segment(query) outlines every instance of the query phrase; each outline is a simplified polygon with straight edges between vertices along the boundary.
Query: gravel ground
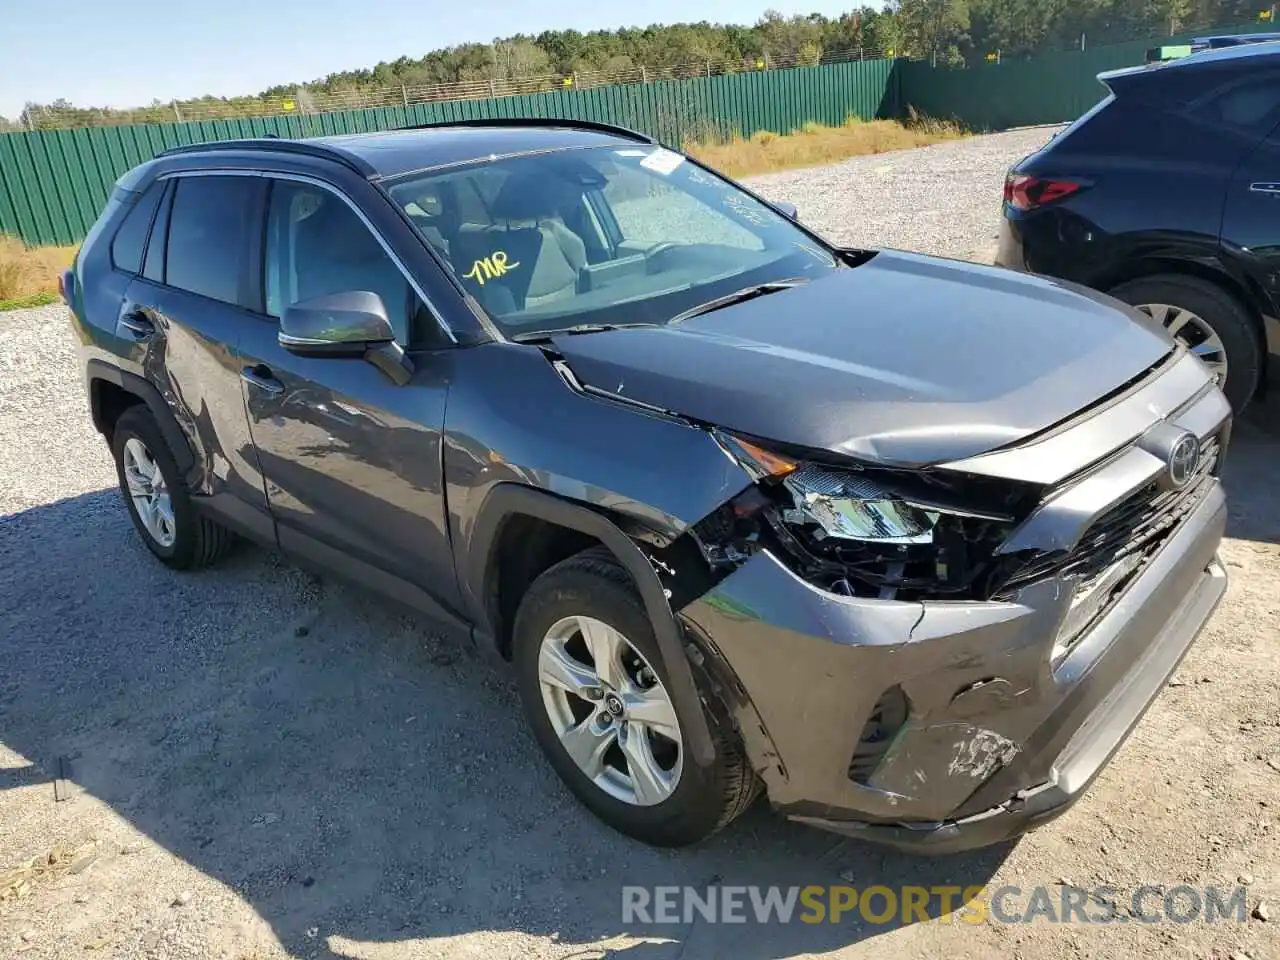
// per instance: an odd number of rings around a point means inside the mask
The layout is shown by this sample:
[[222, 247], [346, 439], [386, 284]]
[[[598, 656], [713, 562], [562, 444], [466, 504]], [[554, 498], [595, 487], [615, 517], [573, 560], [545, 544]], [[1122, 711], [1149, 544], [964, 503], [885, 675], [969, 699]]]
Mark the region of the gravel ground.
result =
[[747, 183], [770, 199], [796, 203], [801, 219], [829, 238], [849, 246], [892, 247], [936, 255], [990, 261], [994, 256], [1004, 178], [1010, 164], [1039, 149], [1056, 128], [1031, 128], [994, 135], [947, 142], [927, 148], [859, 157], [820, 168], [784, 172], [751, 179]]
[[[679, 852], [650, 850], [610, 833], [572, 802], [525, 733], [509, 678], [428, 622], [400, 615], [366, 592], [307, 574], [247, 545], [216, 570], [181, 576], [156, 564], [138, 541], [120, 504], [106, 447], [91, 429], [64, 311], [45, 307], [0, 317], [0, 956], [162, 958], [629, 958], [929, 957], [1280, 957], [1275, 903], [1280, 897], [1280, 598], [1275, 586], [1280, 575], [1280, 442], [1247, 423], [1238, 429], [1227, 476], [1233, 511], [1224, 555], [1232, 577], [1228, 598], [1174, 681], [1085, 800], [1066, 816], [1015, 844], [944, 861], [915, 859], [781, 822], [762, 805], [702, 848]], [[928, 923], [623, 928], [622, 884], [992, 884], [1234, 885], [1249, 880], [1249, 907], [1269, 898], [1271, 922], [1091, 926]], [[840, 241], [979, 256], [994, 234], [1003, 169], [1044, 139], [1045, 131], [1023, 131], [765, 178], [758, 185]]]

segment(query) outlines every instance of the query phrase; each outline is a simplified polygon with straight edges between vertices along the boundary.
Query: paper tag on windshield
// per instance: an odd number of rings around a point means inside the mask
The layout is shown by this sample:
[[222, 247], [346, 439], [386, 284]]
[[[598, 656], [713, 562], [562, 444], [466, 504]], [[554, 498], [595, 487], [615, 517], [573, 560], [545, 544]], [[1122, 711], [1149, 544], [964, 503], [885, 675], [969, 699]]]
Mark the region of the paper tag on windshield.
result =
[[640, 165], [662, 175], [669, 175], [683, 163], [685, 158], [681, 155], [665, 149], [659, 148], [642, 160]]

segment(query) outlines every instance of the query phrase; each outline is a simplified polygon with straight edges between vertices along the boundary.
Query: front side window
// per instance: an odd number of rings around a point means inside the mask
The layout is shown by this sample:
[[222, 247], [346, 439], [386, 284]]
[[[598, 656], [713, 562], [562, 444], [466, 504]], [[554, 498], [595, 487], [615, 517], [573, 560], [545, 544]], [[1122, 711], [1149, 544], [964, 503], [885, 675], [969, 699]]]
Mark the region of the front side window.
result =
[[[282, 180], [273, 182], [268, 209], [265, 270], [266, 312], [277, 319], [293, 303], [331, 294], [353, 291], [368, 291], [380, 295], [397, 336], [404, 332], [415, 315], [425, 311], [407, 279], [366, 225], [344, 200], [331, 191], [308, 184]], [[428, 331], [433, 324], [420, 321], [417, 325]]]
[[439, 172], [411, 175], [388, 182], [389, 191], [424, 237], [508, 337], [584, 324], [666, 323], [685, 310], [714, 298], [762, 283], [816, 280], [840, 268], [835, 257], [789, 219], [722, 179], [665, 150], [646, 146], [577, 149], [483, 161]]
[[173, 198], [168, 228], [165, 284], [230, 304], [241, 303], [249, 241], [248, 227], [253, 207], [255, 179], [235, 176], [194, 176], [179, 178]]

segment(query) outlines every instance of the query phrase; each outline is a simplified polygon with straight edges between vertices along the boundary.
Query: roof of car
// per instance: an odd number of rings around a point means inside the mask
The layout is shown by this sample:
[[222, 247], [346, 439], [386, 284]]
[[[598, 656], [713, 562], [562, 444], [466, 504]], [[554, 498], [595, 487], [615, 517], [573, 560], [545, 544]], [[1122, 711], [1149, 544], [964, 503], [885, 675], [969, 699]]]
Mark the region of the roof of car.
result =
[[1192, 43], [1211, 43], [1217, 41], [1236, 41], [1240, 44], [1248, 44], [1280, 40], [1280, 32], [1272, 33], [1242, 34], [1216, 34], [1194, 37]]
[[180, 147], [167, 151], [165, 155], [234, 150], [274, 151], [324, 156], [356, 168], [361, 174], [375, 179], [393, 177], [414, 171], [451, 165], [491, 157], [560, 149], [653, 142], [647, 136], [620, 127], [563, 119], [495, 119], [482, 121], [434, 125], [361, 134], [349, 134], [303, 139], [269, 138], [210, 142]]
[[1270, 41], [1261, 43], [1224, 47], [1216, 49], [1208, 49], [1180, 58], [1105, 71], [1096, 75], [1099, 81], [1110, 86], [1113, 82], [1130, 78], [1141, 78], [1162, 75], [1167, 71], [1178, 71], [1195, 70], [1240, 60], [1242, 67], [1255, 68], [1280, 66], [1280, 42]]
[[1193, 68], [1199, 65], [1229, 61], [1280, 59], [1280, 42], [1272, 40], [1260, 42], [1236, 45], [1204, 50], [1164, 65], [1160, 69], [1184, 69]]

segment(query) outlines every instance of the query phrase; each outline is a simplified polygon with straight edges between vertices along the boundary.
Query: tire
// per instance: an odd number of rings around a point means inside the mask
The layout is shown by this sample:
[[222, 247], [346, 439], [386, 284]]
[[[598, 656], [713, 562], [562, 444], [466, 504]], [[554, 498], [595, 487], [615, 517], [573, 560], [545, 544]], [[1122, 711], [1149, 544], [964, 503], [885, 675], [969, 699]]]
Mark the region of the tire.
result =
[[[150, 410], [141, 404], [127, 409], [119, 418], [112, 433], [111, 449], [116, 463], [119, 484], [127, 509], [142, 540], [155, 556], [173, 569], [195, 569], [210, 565], [225, 555], [234, 546], [234, 536], [228, 529], [201, 515], [196, 509], [171, 453]], [[168, 500], [169, 510], [158, 532], [148, 526], [131, 491], [130, 473], [134, 464], [143, 467], [142, 474], [158, 468]]]
[[[1154, 304], [1167, 305], [1189, 311], [1207, 324], [1222, 343], [1226, 355], [1227, 373], [1222, 387], [1236, 414], [1242, 412], [1254, 395], [1261, 376], [1263, 353], [1258, 328], [1250, 311], [1231, 293], [1222, 287], [1197, 277], [1168, 274], [1143, 278], [1121, 284], [1110, 291], [1111, 295], [1135, 307]], [[1195, 332], [1196, 324], [1188, 323], [1175, 336], [1192, 347], [1203, 339]]]
[[[638, 789], [630, 800], [621, 798], [589, 776], [566, 749], [544, 693], [540, 667], [544, 640], [559, 623], [582, 616], [613, 627], [652, 672], [639, 674], [643, 681], [656, 677], [659, 682], [641, 693], [665, 695], [666, 676], [651, 622], [629, 576], [606, 548], [591, 548], [552, 567], [535, 580], [520, 603], [514, 627], [513, 654], [519, 692], [535, 737], [557, 774], [584, 805], [615, 830], [646, 843], [664, 847], [686, 846], [709, 837], [741, 814], [758, 795], [759, 785], [728, 722], [707, 712], [716, 758], [705, 770], [686, 758], [682, 740], [679, 746], [678, 776], [666, 797], [657, 802], [638, 803]], [[627, 706], [616, 749], [653, 729], [634, 719]], [[563, 698], [587, 707], [582, 727], [606, 713], [604, 697], [593, 703], [567, 695]], [[643, 742], [648, 756], [657, 757], [661, 749], [675, 742], [650, 734]], [[620, 752], [609, 755], [631, 768], [631, 759]], [[687, 728], [686, 718], [672, 706], [678, 724]], [[564, 644], [585, 644], [585, 633]], [[624, 684], [621, 689], [641, 689]]]

